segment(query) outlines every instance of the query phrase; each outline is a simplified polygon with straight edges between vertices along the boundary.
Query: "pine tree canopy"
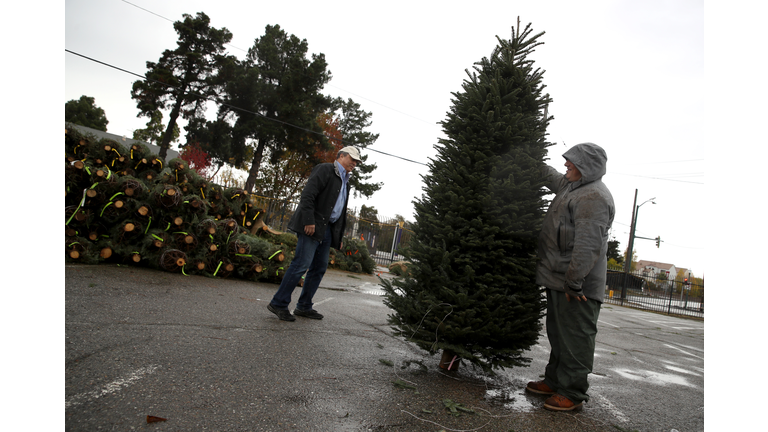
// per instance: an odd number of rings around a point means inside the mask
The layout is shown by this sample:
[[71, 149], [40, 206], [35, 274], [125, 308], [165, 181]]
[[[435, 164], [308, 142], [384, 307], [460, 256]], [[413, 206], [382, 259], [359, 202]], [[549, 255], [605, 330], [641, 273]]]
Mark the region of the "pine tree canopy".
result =
[[415, 201], [416, 221], [412, 243], [404, 254], [412, 263], [412, 275], [385, 285], [385, 303], [394, 310], [389, 322], [396, 333], [431, 353], [447, 350], [489, 372], [499, 368], [527, 365], [530, 360], [522, 354], [537, 342], [544, 308], [541, 289], [535, 283], [537, 238], [546, 205], [540, 174], [549, 144], [546, 140], [546, 106], [551, 100], [548, 94], [543, 94], [542, 72], [528, 58], [544, 32], [531, 36], [530, 24], [522, 31], [513, 27], [511, 40], [499, 40], [490, 57], [478, 61], [458, 92], [453, 94], [453, 104], [442, 124], [446, 138], [438, 141], [436, 158], [429, 163], [430, 173], [424, 176], [423, 196]]
[[95, 98], [82, 95], [79, 100], [71, 100], [65, 103], [65, 122], [69, 122], [77, 124], [106, 132], [108, 123], [104, 110], [95, 104]]

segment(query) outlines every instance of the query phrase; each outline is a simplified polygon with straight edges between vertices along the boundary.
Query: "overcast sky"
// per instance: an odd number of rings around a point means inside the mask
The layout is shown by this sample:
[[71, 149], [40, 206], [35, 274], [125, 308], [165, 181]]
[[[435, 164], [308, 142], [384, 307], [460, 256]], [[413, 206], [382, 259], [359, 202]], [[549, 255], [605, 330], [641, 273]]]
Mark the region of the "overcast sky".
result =
[[[4, 205], [3, 220], [7, 235], [2, 257], [7, 264], [3, 319], [5, 344], [27, 354], [8, 358], [4, 378], [10, 378], [15, 398], [3, 409], [11, 423], [25, 424], [43, 409], [62, 425], [65, 411], [61, 398], [64, 308], [64, 261], [56, 251], [64, 233], [54, 225], [56, 203], [65, 200], [50, 178], [64, 175], [60, 154], [62, 103], [84, 95], [93, 96], [108, 115], [110, 132], [128, 135], [145, 125], [129, 96], [134, 77], [63, 52], [65, 48], [143, 75], [146, 61], [154, 61], [177, 40], [171, 21], [204, 10], [215, 27], [226, 27], [235, 35], [229, 52], [241, 58], [267, 24], [277, 24], [309, 43], [310, 52], [325, 54], [334, 77], [326, 91], [334, 96], [351, 97], [373, 114], [373, 131], [382, 134], [375, 148], [425, 162], [436, 154], [433, 147], [442, 133], [435, 123], [445, 118], [452, 92], [460, 90], [465, 70], [494, 49], [497, 35], [506, 38], [517, 17], [546, 34], [534, 57], [552, 97], [550, 140], [559, 144], [550, 149], [551, 164], [564, 172], [561, 155], [569, 146], [589, 140], [603, 146], [609, 154], [607, 182], [617, 206], [614, 234], [626, 247], [634, 193], [638, 189], [638, 204], [656, 196], [656, 206], [648, 203], [641, 208], [637, 235], [663, 238], [661, 250], [650, 241], [637, 241], [639, 258], [672, 263], [707, 275], [707, 424], [714, 430], [731, 430], [763, 424], [758, 412], [743, 411], [743, 399], [732, 396], [733, 371], [751, 371], [762, 350], [752, 330], [762, 328], [761, 263], [765, 248], [764, 169], [768, 148], [764, 127], [768, 94], [765, 55], [765, 6], [748, 0], [707, 1], [705, 17], [702, 1], [532, 1], [462, 2], [390, 1], [375, 9], [372, 2], [134, 1], [151, 14], [121, 0], [47, 0], [14, 4], [1, 30], [4, 42]], [[380, 166], [375, 178], [386, 185], [369, 203], [386, 215], [411, 215], [413, 198], [420, 195], [424, 167], [371, 153], [371, 160]], [[749, 380], [758, 389], [766, 378], [751, 373]], [[668, 327], [660, 315], [657, 324]]]
[[[426, 164], [436, 153], [434, 146], [443, 134], [438, 122], [444, 120], [451, 105], [452, 92], [460, 91], [467, 70], [497, 45], [496, 35], [508, 39], [519, 15], [523, 27], [531, 22], [534, 33], [546, 32], [532, 58], [544, 72], [544, 82], [553, 100], [548, 112], [555, 117], [549, 128], [549, 163], [564, 172], [562, 153], [575, 144], [591, 141], [607, 149], [609, 171], [603, 180], [612, 192], [617, 209], [612, 234], [627, 248], [635, 190], [640, 208], [636, 235], [649, 238], [662, 237], [661, 247], [657, 249], [653, 240], [636, 239], [635, 248], [640, 259], [670, 263], [693, 270], [698, 277], [704, 273], [704, 223], [698, 216], [705, 196], [704, 109], [706, 104], [704, 84], [704, 5], [702, 1], [629, 1], [471, 2], [391, 1], [384, 3], [349, 1], [307, 2], [229, 1], [66, 0], [64, 48], [143, 76], [147, 61], [157, 61], [164, 50], [174, 48], [177, 37], [171, 22], [205, 11], [215, 28], [227, 27], [234, 35], [227, 52], [241, 59], [267, 26], [278, 24], [287, 32], [307, 41], [310, 53], [324, 53], [333, 77], [324, 93], [353, 99], [373, 114], [371, 131], [381, 135], [372, 148]], [[109, 132], [131, 137], [134, 129], [145, 127], [147, 118], [138, 118], [136, 104], [130, 97], [131, 86], [137, 77], [65, 52], [64, 102], [88, 95], [107, 113]], [[385, 185], [372, 199], [353, 199], [349, 207], [374, 206], [382, 216], [402, 215], [413, 221], [413, 199], [422, 195], [422, 176], [428, 167], [369, 151], [369, 161], [379, 165], [372, 179]]]

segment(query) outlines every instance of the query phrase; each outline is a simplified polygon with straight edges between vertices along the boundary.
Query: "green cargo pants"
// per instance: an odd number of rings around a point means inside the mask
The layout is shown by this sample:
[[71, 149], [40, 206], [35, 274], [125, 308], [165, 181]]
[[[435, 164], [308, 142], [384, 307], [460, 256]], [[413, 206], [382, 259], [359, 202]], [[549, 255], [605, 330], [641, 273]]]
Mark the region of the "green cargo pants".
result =
[[547, 289], [547, 300], [546, 329], [551, 348], [549, 362], [545, 370], [545, 377], [544, 382], [558, 393], [576, 403], [590, 400], [586, 392], [589, 388], [588, 379], [588, 374], [592, 372], [598, 321], [601, 303], [595, 300], [579, 301], [572, 297], [570, 302], [566, 300], [566, 296], [564, 292]]

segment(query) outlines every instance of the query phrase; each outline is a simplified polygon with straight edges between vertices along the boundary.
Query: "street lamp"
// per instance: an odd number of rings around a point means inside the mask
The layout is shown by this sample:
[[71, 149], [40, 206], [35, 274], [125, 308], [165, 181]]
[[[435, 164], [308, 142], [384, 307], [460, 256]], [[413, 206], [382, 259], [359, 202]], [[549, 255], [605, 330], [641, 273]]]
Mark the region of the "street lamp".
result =
[[627, 285], [629, 277], [629, 272], [631, 269], [633, 254], [633, 245], [635, 237], [635, 233], [637, 222], [637, 217], [639, 212], [639, 208], [646, 203], [650, 202], [655, 205], [655, 197], [645, 201], [639, 205], [635, 205], [637, 201], [637, 190], [636, 188], [633, 206], [633, 210], [631, 227], [628, 251], [625, 257], [625, 266], [624, 271], [625, 275], [621, 295], [621, 306], [626, 298]]
[[[625, 259], [625, 272], [628, 272], [631, 268], [631, 263], [633, 255], [633, 245], [634, 241], [638, 215], [640, 207], [646, 203], [650, 202], [655, 205], [655, 198], [656, 197], [649, 199], [634, 208], [633, 211], [630, 236], [628, 254], [627, 252], [628, 259]], [[636, 204], [637, 193], [636, 189], [635, 200]]]

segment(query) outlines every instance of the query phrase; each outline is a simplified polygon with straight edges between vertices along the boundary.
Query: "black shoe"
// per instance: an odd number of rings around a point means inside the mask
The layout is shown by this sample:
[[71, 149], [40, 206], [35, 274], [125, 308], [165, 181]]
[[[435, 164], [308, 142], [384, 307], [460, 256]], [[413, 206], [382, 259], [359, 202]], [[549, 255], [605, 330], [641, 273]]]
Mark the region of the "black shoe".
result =
[[269, 304], [267, 308], [270, 311], [276, 315], [277, 315], [280, 320], [289, 321], [295, 321], [295, 317], [287, 310], [278, 309]]
[[313, 309], [306, 311], [298, 309], [295, 309], [293, 313], [297, 316], [313, 319], [319, 320], [323, 319], [323, 315]]

